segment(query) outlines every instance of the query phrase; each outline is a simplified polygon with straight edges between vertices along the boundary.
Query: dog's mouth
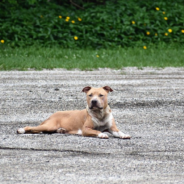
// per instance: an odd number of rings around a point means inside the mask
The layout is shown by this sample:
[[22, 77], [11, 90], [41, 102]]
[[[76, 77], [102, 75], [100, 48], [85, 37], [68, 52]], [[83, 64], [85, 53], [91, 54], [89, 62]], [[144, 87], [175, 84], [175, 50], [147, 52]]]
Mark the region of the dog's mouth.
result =
[[100, 110], [104, 108], [102, 107], [100, 107], [96, 105], [93, 105], [89, 107], [89, 109], [94, 110]]
[[102, 105], [97, 101], [99, 100], [96, 99], [92, 99], [90, 102], [90, 104], [89, 109], [94, 110], [100, 110], [104, 108], [100, 106]]

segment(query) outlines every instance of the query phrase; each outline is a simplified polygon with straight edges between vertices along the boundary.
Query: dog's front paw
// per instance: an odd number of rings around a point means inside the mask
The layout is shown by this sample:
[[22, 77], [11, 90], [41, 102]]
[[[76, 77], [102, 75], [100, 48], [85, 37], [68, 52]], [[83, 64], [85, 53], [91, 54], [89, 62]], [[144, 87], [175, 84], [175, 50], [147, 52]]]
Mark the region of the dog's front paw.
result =
[[122, 133], [123, 132], [118, 132], [119, 134], [119, 138], [126, 139], [130, 139], [132, 137], [130, 135]]
[[120, 131], [116, 132], [112, 132], [113, 136], [116, 137], [123, 139], [130, 139], [132, 137], [130, 135], [122, 133], [123, 132]]
[[99, 133], [98, 136], [99, 138], [108, 139], [109, 138], [107, 134], [103, 133]]
[[120, 136], [120, 138], [125, 139], [130, 139], [132, 137], [130, 135], [126, 134], [122, 135], [124, 136]]

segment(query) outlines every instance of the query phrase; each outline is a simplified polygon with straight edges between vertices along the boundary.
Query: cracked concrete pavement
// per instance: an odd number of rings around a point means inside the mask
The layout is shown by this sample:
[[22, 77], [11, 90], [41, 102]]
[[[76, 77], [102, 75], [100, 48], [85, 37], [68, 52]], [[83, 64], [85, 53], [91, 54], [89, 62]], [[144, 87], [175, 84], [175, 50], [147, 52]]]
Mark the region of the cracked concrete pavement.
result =
[[[145, 68], [141, 70], [134, 68], [124, 68], [120, 70], [101, 69], [93, 71], [81, 71], [77, 70], [69, 71], [61, 69], [37, 71], [0, 71], [0, 183], [4, 184], [11, 183], [86, 183], [94, 184], [105, 183], [125, 183], [129, 184], [140, 183], [158, 184], [159, 183], [184, 183], [184, 72], [184, 68], [167, 68], [163, 69]], [[54, 134], [41, 134], [33, 135], [29, 134], [17, 135], [16, 132], [17, 128], [23, 127], [29, 125], [37, 125], [50, 116], [54, 112], [62, 110], [82, 109], [86, 107], [85, 94], [80, 91], [87, 85], [98, 87], [108, 85], [115, 90], [109, 96], [109, 103], [119, 128], [126, 133], [128, 133], [133, 137], [129, 140], [123, 140], [111, 137], [107, 140], [70, 135]]]

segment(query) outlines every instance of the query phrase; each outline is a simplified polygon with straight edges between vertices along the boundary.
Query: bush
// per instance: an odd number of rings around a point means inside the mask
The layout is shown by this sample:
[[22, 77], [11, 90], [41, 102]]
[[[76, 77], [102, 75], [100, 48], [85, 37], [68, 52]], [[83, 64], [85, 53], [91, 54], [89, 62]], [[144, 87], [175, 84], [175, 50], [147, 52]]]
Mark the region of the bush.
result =
[[64, 48], [82, 48], [86, 47], [93, 48], [105, 48], [121, 46], [121, 47], [134, 46], [141, 46], [149, 44], [161, 42], [169, 43], [171, 42], [184, 43], [184, 6], [181, 1], [161, 0], [155, 2], [149, 1], [140, 1], [136, 0], [128, 1], [123, 0], [115, 1], [106, 1], [105, 6], [104, 4], [98, 5], [94, 3], [83, 3], [83, 9], [78, 9], [75, 7], [68, 4], [60, 5], [54, 2], [29, 0], [20, 2], [13, 0], [5, 1], [5, 0], [0, 3], [0, 36], [1, 44], [4, 44], [12, 46], [27, 46], [37, 44], [46, 46], [59, 45]]

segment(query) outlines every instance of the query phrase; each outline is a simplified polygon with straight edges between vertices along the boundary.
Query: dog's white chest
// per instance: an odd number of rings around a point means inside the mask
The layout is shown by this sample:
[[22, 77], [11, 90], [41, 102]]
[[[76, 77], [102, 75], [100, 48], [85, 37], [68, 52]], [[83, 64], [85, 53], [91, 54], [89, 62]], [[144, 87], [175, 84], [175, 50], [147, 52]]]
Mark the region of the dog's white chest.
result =
[[112, 126], [112, 122], [113, 118], [112, 113], [109, 113], [107, 116], [102, 119], [99, 119], [95, 117], [92, 117], [92, 120], [94, 125], [94, 129], [101, 131], [108, 129]]

